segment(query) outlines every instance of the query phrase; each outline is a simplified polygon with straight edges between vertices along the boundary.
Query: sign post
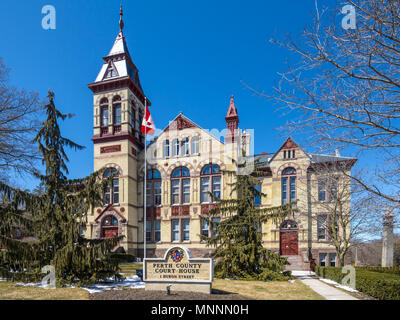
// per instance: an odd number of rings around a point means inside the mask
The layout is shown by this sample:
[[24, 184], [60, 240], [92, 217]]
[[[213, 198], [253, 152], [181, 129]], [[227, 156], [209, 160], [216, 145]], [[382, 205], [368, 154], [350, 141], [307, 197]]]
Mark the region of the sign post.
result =
[[157, 290], [162, 291], [167, 290], [168, 285], [171, 291], [185, 291], [206, 293], [210, 294], [211, 292], [213, 277], [213, 260], [209, 258], [193, 258], [189, 249], [182, 246], [174, 246], [167, 250], [163, 258], [148, 258], [144, 259], [144, 266], [143, 279], [145, 283], [145, 290]]

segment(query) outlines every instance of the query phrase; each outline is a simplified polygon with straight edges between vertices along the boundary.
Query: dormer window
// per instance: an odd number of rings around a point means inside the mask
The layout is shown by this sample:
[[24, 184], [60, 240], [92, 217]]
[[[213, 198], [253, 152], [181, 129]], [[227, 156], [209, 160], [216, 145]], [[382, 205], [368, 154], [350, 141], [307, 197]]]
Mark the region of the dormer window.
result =
[[116, 69], [113, 63], [111, 62], [110, 62], [105, 73], [104, 79], [106, 79], [118, 76], [117, 70]]

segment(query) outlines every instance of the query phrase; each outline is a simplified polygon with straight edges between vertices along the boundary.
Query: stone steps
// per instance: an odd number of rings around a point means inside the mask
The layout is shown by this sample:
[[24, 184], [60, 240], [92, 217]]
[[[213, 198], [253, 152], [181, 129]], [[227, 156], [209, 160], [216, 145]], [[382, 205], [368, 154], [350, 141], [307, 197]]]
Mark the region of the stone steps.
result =
[[309, 268], [308, 264], [304, 262], [303, 257], [299, 255], [291, 255], [287, 256], [281, 256], [286, 258], [290, 264], [286, 266], [285, 270], [291, 271], [296, 270], [309, 270]]

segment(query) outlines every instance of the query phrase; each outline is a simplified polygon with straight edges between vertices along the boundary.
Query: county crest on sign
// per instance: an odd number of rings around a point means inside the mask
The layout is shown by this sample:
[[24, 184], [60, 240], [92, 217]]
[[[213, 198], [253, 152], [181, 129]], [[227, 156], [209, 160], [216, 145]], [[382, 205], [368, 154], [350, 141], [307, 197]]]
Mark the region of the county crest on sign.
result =
[[168, 249], [165, 253], [164, 258], [148, 258], [144, 259], [144, 272], [143, 277], [146, 290], [165, 290], [167, 285], [174, 291], [194, 291], [211, 293], [211, 285], [213, 278], [213, 261], [209, 258], [193, 258], [189, 249], [182, 246], [175, 246]]

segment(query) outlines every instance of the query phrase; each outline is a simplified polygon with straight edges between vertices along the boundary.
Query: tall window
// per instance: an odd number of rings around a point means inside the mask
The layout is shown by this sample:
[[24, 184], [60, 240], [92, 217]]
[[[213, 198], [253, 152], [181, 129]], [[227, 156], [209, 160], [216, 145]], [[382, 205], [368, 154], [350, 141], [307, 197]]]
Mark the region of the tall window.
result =
[[181, 143], [182, 147], [182, 156], [189, 155], [189, 138], [184, 138], [186, 139], [183, 139]]
[[329, 262], [330, 266], [336, 266], [336, 253], [330, 253], [329, 256]]
[[325, 253], [321, 253], [319, 254], [320, 266], [326, 266], [326, 258], [327, 254]]
[[282, 181], [281, 179], [282, 187], [282, 204], [286, 204], [287, 203], [296, 201], [296, 170], [293, 168], [287, 168], [282, 171]]
[[191, 153], [194, 154], [199, 154], [199, 138], [200, 137], [196, 136], [191, 139]]
[[338, 195], [338, 178], [330, 178], [329, 181], [329, 191], [330, 201], [335, 201], [337, 199]]
[[[261, 204], [261, 195], [258, 195], [254, 197], [254, 205], [256, 206], [260, 206]], [[260, 194], [261, 192], [261, 185], [256, 185], [255, 188]]]
[[161, 220], [147, 220], [146, 223], [146, 241], [150, 242], [154, 241], [155, 242], [159, 242], [161, 239]]
[[201, 225], [201, 235], [204, 236], [209, 237], [209, 224], [207, 220], [203, 219], [202, 218]]
[[201, 172], [201, 203], [209, 203], [214, 202], [210, 195], [210, 191], [214, 197], [220, 199], [221, 195], [221, 175], [219, 166], [215, 164], [209, 164], [204, 166]]
[[155, 222], [154, 220], [154, 234], [155, 242], [159, 242], [161, 239], [161, 222], [160, 220], [156, 220]]
[[163, 152], [164, 158], [170, 157], [170, 144], [169, 140], [165, 140], [163, 144]]
[[177, 219], [173, 220], [171, 220], [172, 226], [172, 241], [175, 242], [179, 242], [180, 238], [180, 221]]
[[338, 233], [338, 217], [339, 216], [335, 215], [334, 220], [334, 224], [333, 226], [335, 231], [332, 230], [332, 223], [333, 217], [330, 215], [328, 220], [327, 220], [329, 224], [327, 230], [328, 228], [328, 234], [330, 237], [331, 239], [334, 235], [334, 231], [337, 235]]
[[101, 126], [104, 127], [108, 126], [108, 120], [109, 116], [108, 107], [108, 100], [107, 98], [103, 98], [100, 103], [101, 121]]
[[326, 221], [327, 217], [324, 215], [319, 215], [317, 218], [317, 226], [318, 240], [325, 240], [326, 238]]
[[152, 221], [146, 221], [146, 241], [152, 241]]
[[118, 204], [119, 202], [119, 177], [118, 179], [119, 174], [117, 170], [114, 168], [113, 169], [109, 169], [105, 172], [104, 176], [105, 178], [109, 177], [113, 172], [114, 176], [112, 182], [112, 184], [107, 187], [104, 196], [104, 203], [105, 205], [112, 204]]
[[318, 201], [333, 201], [337, 199], [338, 195], [338, 178], [336, 177], [332, 177], [328, 178], [322, 179], [318, 181]]
[[182, 222], [182, 241], [189, 241], [190, 239], [190, 220], [188, 219], [183, 219]]
[[[139, 109], [139, 119], [138, 128], [140, 127], [143, 122], [143, 116], [144, 118], [143, 111], [142, 109]], [[144, 133], [141, 132], [141, 130], [138, 130], [139, 136], [140, 141], [143, 143], [144, 143]]]
[[318, 200], [321, 201], [326, 201], [326, 181], [324, 180], [319, 180], [318, 183]]
[[121, 100], [120, 96], [115, 96], [113, 99], [113, 123], [116, 124], [120, 124], [121, 122]]
[[179, 156], [179, 141], [180, 140], [177, 139], [173, 140], [173, 156]]
[[171, 196], [172, 204], [190, 204], [190, 174], [189, 170], [185, 167], [179, 167], [174, 170], [171, 175]]
[[131, 125], [132, 129], [135, 129], [136, 125], [136, 111], [134, 102], [132, 100], [131, 115]]
[[218, 226], [220, 222], [220, 218], [214, 218], [213, 217], [212, 222], [213, 220], [211, 228], [212, 230], [211, 229], [212, 233], [212, 236], [215, 237], [218, 235]]
[[147, 174], [146, 189], [146, 205], [149, 206], [160, 206], [161, 204], [161, 175], [159, 171], [154, 169], [150, 169], [152, 170], [148, 170]]
[[190, 241], [190, 219], [174, 219], [172, 220], [171, 221], [171, 225], [172, 235], [171, 233], [172, 242], [179, 242]]

